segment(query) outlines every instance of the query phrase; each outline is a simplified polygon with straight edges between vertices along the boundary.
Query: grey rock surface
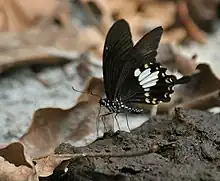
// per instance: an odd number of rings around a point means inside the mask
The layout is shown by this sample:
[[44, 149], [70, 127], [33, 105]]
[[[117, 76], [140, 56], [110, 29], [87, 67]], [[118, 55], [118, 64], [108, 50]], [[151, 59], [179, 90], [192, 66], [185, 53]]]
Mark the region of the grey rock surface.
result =
[[134, 153], [146, 151], [158, 144], [160, 148], [153, 153], [145, 154], [140, 156], [124, 157], [110, 157], [84, 158], [72, 159], [67, 167], [68, 171], [63, 174], [62, 168], [54, 171], [53, 175], [44, 178], [40, 178], [40, 181], [46, 181], [61, 180], [65, 181], [72, 180], [95, 180], [99, 181], [103, 180], [110, 181], [144, 181], [148, 180], [155, 181], [211, 181], [219, 181], [220, 176], [219, 163], [219, 155], [220, 119], [219, 115], [197, 110], [188, 110], [176, 109], [174, 118], [169, 118], [166, 116], [157, 116], [147, 121], [139, 127], [133, 130], [131, 134], [127, 132], [120, 131], [113, 133], [106, 133], [103, 137], [84, 147], [74, 147], [68, 144], [63, 143], [54, 151], [59, 154], [66, 153], [110, 153], [114, 155], [116, 153]]

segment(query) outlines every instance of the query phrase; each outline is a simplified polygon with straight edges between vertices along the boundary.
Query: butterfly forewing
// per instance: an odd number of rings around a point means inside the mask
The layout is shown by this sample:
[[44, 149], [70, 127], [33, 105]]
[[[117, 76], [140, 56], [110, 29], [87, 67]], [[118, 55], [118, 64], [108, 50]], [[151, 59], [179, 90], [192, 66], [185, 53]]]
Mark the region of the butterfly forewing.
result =
[[[149, 65], [150, 63], [154, 64], [156, 62], [155, 58], [157, 54], [157, 49], [161, 38], [162, 32], [163, 31], [162, 27], [157, 27], [142, 37], [127, 55], [126, 58], [128, 60], [124, 66], [122, 70], [121, 76], [119, 78], [116, 88], [115, 97], [121, 97], [121, 98], [130, 96], [129, 92], [131, 92], [135, 93], [135, 91], [139, 91], [140, 93], [140, 86], [137, 81], [138, 80], [134, 79], [134, 71], [140, 67], [144, 67], [144, 65]], [[137, 87], [139, 87], [139, 90], [137, 90]]]
[[124, 58], [133, 47], [132, 37], [131, 35], [130, 28], [128, 24], [125, 20], [118, 20], [110, 29], [107, 34], [103, 52], [103, 70], [104, 84], [106, 95], [108, 100], [113, 100], [114, 98], [115, 90], [117, 81], [120, 76], [124, 64], [129, 60]]
[[158, 46], [163, 32], [163, 28], [161, 26], [152, 30], [143, 36], [136, 44], [133, 48], [130, 54], [131, 55], [134, 57], [133, 62], [136, 63], [139, 61], [140, 63], [144, 64], [148, 62], [156, 62], [155, 56], [156, 58]]

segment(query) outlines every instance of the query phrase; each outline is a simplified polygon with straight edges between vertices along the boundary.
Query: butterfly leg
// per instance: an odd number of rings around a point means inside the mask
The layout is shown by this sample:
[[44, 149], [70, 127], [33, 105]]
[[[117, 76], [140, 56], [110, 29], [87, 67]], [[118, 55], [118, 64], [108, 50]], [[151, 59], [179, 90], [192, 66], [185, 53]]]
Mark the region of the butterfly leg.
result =
[[157, 115], [158, 105], [153, 105], [150, 111], [150, 115], [151, 117], [155, 117]]
[[128, 120], [127, 113], [125, 113], [126, 120], [127, 126], [129, 130], [130, 133], [131, 131]]
[[119, 123], [117, 119], [117, 117], [118, 113], [115, 114], [115, 119], [119, 130], [121, 130], [120, 127]]
[[105, 123], [104, 116], [100, 117], [104, 127], [104, 132], [107, 132], [107, 129]]
[[101, 106], [100, 106], [98, 114], [96, 121], [96, 127], [97, 131], [96, 129], [97, 133], [97, 137], [99, 137], [99, 119], [101, 110]]
[[113, 114], [114, 113], [110, 112], [99, 116], [104, 126], [104, 130], [105, 132], [108, 131], [105, 124], [104, 118], [109, 115]]

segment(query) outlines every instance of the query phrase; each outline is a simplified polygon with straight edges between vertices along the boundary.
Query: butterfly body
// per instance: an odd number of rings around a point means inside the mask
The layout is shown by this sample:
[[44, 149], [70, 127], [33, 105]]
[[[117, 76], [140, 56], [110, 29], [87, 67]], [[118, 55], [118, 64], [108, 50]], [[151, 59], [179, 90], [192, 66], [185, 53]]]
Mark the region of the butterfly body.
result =
[[99, 105], [105, 106], [109, 111], [109, 113], [115, 113], [117, 114], [122, 113], [126, 113], [126, 112], [134, 114], [138, 114], [143, 112], [143, 109], [134, 108], [125, 104], [124, 102], [118, 99], [117, 99], [113, 101], [111, 101], [106, 98], [102, 99], [100, 99], [99, 103], [101, 104]]

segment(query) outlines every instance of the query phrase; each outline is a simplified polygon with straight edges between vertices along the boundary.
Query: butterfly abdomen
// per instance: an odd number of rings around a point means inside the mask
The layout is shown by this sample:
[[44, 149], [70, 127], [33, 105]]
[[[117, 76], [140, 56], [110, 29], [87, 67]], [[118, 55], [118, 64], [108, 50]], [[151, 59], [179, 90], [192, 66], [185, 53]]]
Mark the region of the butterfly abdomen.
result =
[[125, 104], [121, 101], [120, 101], [117, 99], [116, 99], [112, 101], [109, 100], [105, 98], [106, 99], [100, 99], [99, 103], [103, 106], [104, 106], [108, 109], [110, 113], [122, 113], [126, 112], [133, 113], [140, 113], [144, 111], [142, 109], [134, 108]]

